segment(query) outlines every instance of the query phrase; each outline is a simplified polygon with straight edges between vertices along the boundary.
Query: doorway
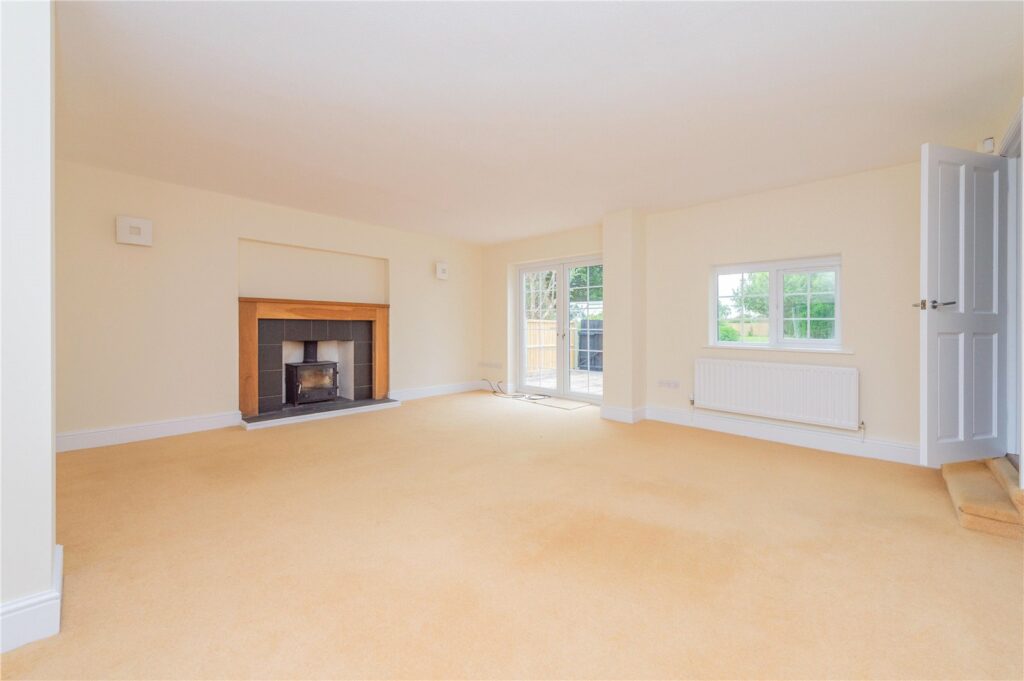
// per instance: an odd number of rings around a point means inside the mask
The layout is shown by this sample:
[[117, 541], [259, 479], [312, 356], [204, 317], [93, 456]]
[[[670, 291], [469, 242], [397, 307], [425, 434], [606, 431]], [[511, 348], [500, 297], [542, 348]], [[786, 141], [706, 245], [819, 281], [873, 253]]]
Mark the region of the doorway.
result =
[[603, 341], [604, 335], [603, 266], [600, 260], [594, 258], [520, 267], [517, 284], [518, 331], [517, 338], [519, 365], [517, 389], [527, 393], [559, 396], [599, 403], [603, 393]]

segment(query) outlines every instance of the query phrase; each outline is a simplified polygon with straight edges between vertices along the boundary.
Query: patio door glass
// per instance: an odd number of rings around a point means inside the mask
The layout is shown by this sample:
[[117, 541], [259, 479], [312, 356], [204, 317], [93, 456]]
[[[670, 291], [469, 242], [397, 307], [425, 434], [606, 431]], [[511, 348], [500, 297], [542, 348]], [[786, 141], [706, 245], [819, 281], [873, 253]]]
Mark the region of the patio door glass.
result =
[[566, 340], [567, 362], [569, 374], [568, 392], [579, 395], [598, 396], [602, 395], [603, 379], [603, 266], [599, 264], [570, 266], [568, 273], [568, 335]]
[[521, 317], [524, 321], [521, 336], [524, 343], [521, 384], [536, 390], [545, 391], [558, 391], [559, 353], [558, 269], [542, 269], [522, 273], [521, 279], [523, 308]]
[[602, 393], [603, 361], [603, 268], [599, 261], [575, 261], [520, 269], [519, 284], [519, 334], [520, 366], [519, 389], [528, 392], [599, 400]]

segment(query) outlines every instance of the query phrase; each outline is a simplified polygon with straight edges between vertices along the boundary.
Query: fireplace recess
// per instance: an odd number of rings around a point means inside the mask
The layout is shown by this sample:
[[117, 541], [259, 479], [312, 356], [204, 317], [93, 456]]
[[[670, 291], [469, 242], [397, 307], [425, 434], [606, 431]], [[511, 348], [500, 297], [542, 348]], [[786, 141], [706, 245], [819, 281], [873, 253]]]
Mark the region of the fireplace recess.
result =
[[[362, 406], [368, 403], [388, 401], [389, 311], [387, 304], [378, 304], [239, 297], [239, 409], [247, 423], [286, 418], [301, 410], [304, 415]], [[339, 361], [338, 395], [333, 399], [297, 405], [286, 401], [286, 374], [283, 361], [297, 362], [298, 357], [285, 356], [284, 342], [301, 342], [306, 340], [329, 341], [338, 344], [338, 356], [331, 354], [324, 357]]]
[[296, 405], [336, 399], [339, 394], [337, 361], [318, 361], [317, 357], [318, 341], [308, 339], [304, 344], [303, 363], [285, 363], [285, 396], [287, 402]]

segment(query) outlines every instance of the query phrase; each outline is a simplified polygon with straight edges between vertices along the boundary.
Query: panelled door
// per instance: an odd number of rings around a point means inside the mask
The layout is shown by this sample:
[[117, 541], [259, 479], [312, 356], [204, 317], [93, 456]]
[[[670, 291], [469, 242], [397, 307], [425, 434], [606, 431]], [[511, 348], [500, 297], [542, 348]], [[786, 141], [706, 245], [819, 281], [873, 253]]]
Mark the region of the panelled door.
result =
[[1007, 160], [1001, 157], [927, 144], [922, 149], [921, 299], [916, 305], [921, 316], [921, 463], [933, 466], [955, 461], [1001, 456], [1006, 453], [1007, 414], [1006, 397], [1007, 273]]
[[599, 401], [603, 390], [603, 267], [599, 260], [582, 260], [522, 268], [519, 272], [518, 293], [518, 314], [519, 372], [517, 389], [528, 393], [560, 396]]

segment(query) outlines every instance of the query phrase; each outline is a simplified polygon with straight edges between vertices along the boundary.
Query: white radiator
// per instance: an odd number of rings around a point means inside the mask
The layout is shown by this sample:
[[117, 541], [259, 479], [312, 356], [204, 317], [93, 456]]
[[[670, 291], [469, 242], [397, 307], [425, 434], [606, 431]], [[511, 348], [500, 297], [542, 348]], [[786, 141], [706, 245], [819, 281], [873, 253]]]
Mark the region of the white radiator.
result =
[[695, 378], [694, 401], [696, 407], [827, 426], [855, 430], [859, 429], [859, 374], [856, 368], [741, 361], [700, 358], [695, 361]]

